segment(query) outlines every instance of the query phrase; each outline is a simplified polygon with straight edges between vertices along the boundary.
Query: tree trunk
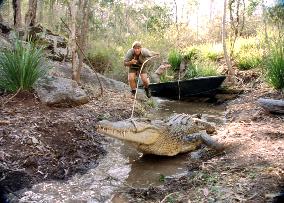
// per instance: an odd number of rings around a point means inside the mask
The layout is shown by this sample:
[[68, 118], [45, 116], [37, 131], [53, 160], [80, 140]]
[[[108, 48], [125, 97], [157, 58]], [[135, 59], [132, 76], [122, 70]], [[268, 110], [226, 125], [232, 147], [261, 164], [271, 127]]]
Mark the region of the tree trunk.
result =
[[71, 54], [72, 54], [72, 79], [78, 82], [76, 79], [78, 79], [80, 73], [78, 69], [78, 57], [76, 41], [76, 22], [77, 8], [77, 4], [78, 0], [72, 0], [71, 3], [70, 7], [69, 5], [70, 10], [70, 14], [71, 22], [70, 30], [71, 32], [69, 37]]
[[54, 16], [54, 12], [55, 2], [56, 4], [55, 0], [49, 0], [49, 8], [47, 14], [48, 12], [48, 21], [49, 25], [50, 25], [54, 28], [55, 27], [52, 22], [52, 21], [54, 17], [53, 14]]
[[2, 13], [1, 9], [2, 11], [3, 1], [4, 0], [0, 0], [0, 22], [4, 21], [3, 20], [2, 15], [1, 13]]
[[42, 22], [43, 21], [44, 13], [43, 14], [44, 10], [44, 2], [43, 1], [39, 1], [38, 4], [39, 11], [38, 14], [38, 22]]
[[[241, 0], [229, 0], [229, 4], [230, 22], [231, 28], [230, 47], [230, 55], [231, 57], [234, 53], [234, 49], [237, 38], [242, 34], [244, 28], [245, 14], [245, 4], [244, 0], [242, 0], [242, 3]], [[240, 9], [241, 4], [242, 4], [243, 8], [243, 9], [241, 12]], [[242, 15], [243, 16], [240, 16], [240, 12]]]
[[15, 28], [20, 28], [21, 26], [21, 19], [22, 21], [21, 14], [21, 5], [20, 0], [12, 0], [14, 14], [13, 16], [14, 24]]
[[37, 6], [37, 0], [29, 0], [29, 7], [27, 12], [25, 16], [25, 24], [27, 27], [31, 27], [35, 26], [36, 22], [36, 18]]
[[199, 39], [199, 6], [197, 6], [197, 13], [196, 14], [197, 18], [196, 21], [197, 19], [196, 24], [196, 36], [198, 41]]
[[88, 33], [88, 29], [89, 25], [88, 22], [90, 10], [89, 0], [83, 0], [82, 5], [81, 3], [80, 13], [82, 14], [80, 22], [81, 27], [80, 28], [79, 42], [80, 50], [78, 53], [79, 61], [78, 70], [78, 74], [77, 74], [75, 79], [79, 84], [80, 80], [80, 74], [83, 64], [84, 57], [84, 53], [86, 49], [86, 40]]
[[174, 0], [175, 8], [175, 19], [176, 29], [177, 35], [176, 42], [178, 46], [179, 44], [179, 32], [178, 17], [178, 8], [176, 0]]
[[266, 51], [264, 53], [266, 57], [267, 54], [267, 50], [270, 50], [270, 44], [268, 36], [267, 25], [267, 14], [266, 9], [264, 4], [264, 0], [262, 0], [262, 11], [263, 15], [261, 16], [263, 16], [263, 20], [265, 35], [265, 39]]
[[233, 72], [231, 63], [230, 56], [228, 56], [226, 43], [226, 12], [227, 0], [224, 0], [224, 7], [223, 14], [222, 31], [222, 39], [224, 55], [228, 69], [228, 82], [233, 82], [232, 80]]
[[214, 0], [210, 0], [210, 10], [209, 21], [212, 22], [212, 19], [213, 7]]

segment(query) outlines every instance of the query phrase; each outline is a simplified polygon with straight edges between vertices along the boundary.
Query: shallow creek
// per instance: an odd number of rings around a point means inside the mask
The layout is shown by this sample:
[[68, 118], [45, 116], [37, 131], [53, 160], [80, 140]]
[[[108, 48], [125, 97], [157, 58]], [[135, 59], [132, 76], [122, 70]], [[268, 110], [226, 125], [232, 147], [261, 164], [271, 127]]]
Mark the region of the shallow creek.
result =
[[[70, 180], [62, 182], [58, 181], [52, 181], [40, 183], [35, 185], [30, 189], [21, 192], [20, 197], [20, 202], [95, 202], [127, 202], [117, 197], [116, 192], [123, 189], [126, 185], [141, 188], [161, 184], [160, 179], [163, 178], [179, 176], [187, 173], [186, 166], [188, 155], [183, 154], [173, 157], [143, 156], [134, 149], [118, 140], [108, 138], [108, 142], [103, 144], [108, 154], [101, 159], [97, 167], [89, 170], [86, 174], [73, 176]], [[211, 121], [219, 123], [225, 122], [219, 118], [224, 118], [224, 108], [216, 106], [212, 104], [204, 103], [193, 103], [156, 99], [159, 108], [157, 111], [150, 113], [150, 117], [160, 118], [165, 117], [173, 113], [186, 113], [190, 114], [201, 113], [208, 114]]]

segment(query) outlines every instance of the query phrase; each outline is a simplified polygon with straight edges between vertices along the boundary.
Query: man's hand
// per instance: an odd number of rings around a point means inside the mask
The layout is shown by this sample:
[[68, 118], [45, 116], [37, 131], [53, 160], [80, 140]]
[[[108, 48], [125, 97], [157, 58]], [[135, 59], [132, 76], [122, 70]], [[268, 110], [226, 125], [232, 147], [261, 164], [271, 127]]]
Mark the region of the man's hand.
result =
[[130, 66], [134, 64], [137, 64], [138, 61], [135, 59], [133, 59], [129, 61], [124, 61], [124, 65], [126, 66]]
[[137, 60], [133, 59], [130, 61], [130, 65], [136, 64], [137, 62]]

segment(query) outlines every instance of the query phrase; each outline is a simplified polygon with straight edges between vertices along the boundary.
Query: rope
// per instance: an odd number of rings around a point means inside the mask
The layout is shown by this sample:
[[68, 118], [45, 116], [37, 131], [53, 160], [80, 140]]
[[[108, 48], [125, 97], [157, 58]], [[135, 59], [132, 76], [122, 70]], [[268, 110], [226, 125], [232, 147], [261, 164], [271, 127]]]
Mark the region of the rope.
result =
[[[134, 100], [132, 108], [131, 116], [130, 119], [131, 119], [133, 118], [135, 106], [136, 100], [138, 89], [139, 83], [139, 79], [138, 79], [136, 87], [136, 91], [134, 96]], [[154, 58], [159, 56], [160, 55], [155, 55], [151, 57], [144, 61], [139, 72], [138, 78], [141, 78], [141, 73], [143, 69], [145, 64], [150, 60]]]

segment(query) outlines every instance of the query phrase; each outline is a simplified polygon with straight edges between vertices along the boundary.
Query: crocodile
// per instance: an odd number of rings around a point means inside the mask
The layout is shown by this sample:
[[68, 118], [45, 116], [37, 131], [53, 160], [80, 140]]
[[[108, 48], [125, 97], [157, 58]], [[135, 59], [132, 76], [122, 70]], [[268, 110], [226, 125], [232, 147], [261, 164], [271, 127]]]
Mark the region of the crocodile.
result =
[[145, 118], [136, 118], [113, 122], [106, 120], [99, 121], [96, 126], [97, 132], [109, 136], [128, 142], [131, 144], [144, 154], [151, 154], [167, 156], [173, 156], [182, 153], [193, 151], [199, 148], [203, 144], [217, 150], [223, 150], [223, 145], [214, 140], [209, 134], [213, 134], [216, 130], [215, 125], [197, 116], [193, 116], [188, 114], [175, 114], [173, 115], [161, 120], [152, 120]]

